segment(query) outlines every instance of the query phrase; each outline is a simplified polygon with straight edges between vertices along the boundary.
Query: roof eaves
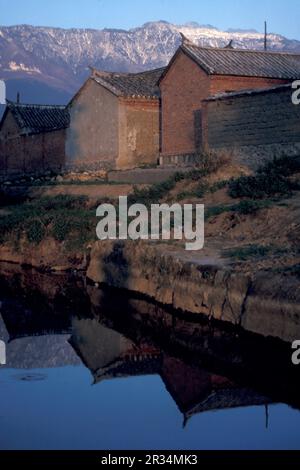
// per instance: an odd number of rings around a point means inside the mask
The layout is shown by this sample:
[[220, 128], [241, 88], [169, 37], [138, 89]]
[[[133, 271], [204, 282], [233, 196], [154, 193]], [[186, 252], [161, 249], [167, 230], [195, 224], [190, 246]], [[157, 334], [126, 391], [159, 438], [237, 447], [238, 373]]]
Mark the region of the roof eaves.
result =
[[202, 101], [206, 102], [219, 101], [237, 97], [248, 96], [271, 93], [275, 93], [279, 91], [291, 88], [291, 84], [286, 84], [282, 85], [279, 85], [267, 88], [249, 89], [237, 91], [236, 92], [220, 93], [213, 95]]
[[159, 96], [157, 95], [152, 95], [130, 94], [124, 94], [123, 93], [122, 98], [126, 99], [147, 100], [159, 100]]
[[36, 134], [41, 132], [34, 131], [32, 128], [26, 127], [23, 128], [21, 128], [20, 136], [21, 135], [25, 136], [27, 135], [31, 135]]
[[106, 81], [105, 78], [99, 76], [95, 76], [90, 78], [95, 81], [98, 84], [102, 86], [116, 96], [119, 97], [125, 96], [124, 93], [123, 93], [115, 87]]
[[0, 121], [0, 131], [2, 127], [7, 114], [9, 110], [9, 108], [10, 107], [6, 106], [4, 112]]
[[165, 68], [165, 69], [160, 77], [157, 82], [157, 86], [159, 86], [162, 81], [168, 73], [174, 62], [181, 51], [182, 49], [181, 45], [174, 54], [171, 59], [169, 63]]
[[69, 108], [76, 99], [81, 93], [84, 89], [89, 81], [90, 81], [92, 77], [88, 77], [82, 85], [78, 90], [72, 97], [66, 106], [67, 110]]
[[201, 62], [199, 60], [192, 52], [189, 48], [187, 44], [183, 43], [177, 50], [171, 59], [168, 65], [160, 77], [157, 83], [158, 87], [168, 73], [170, 69], [175, 61], [178, 55], [182, 52], [194, 61], [206, 74], [210, 75], [214, 74], [214, 70], [212, 69], [211, 69]]
[[187, 55], [201, 68], [208, 74], [211, 75], [215, 74], [215, 70], [209, 67], [195, 55], [194, 51], [185, 44], [184, 43], [181, 47], [182, 51]]

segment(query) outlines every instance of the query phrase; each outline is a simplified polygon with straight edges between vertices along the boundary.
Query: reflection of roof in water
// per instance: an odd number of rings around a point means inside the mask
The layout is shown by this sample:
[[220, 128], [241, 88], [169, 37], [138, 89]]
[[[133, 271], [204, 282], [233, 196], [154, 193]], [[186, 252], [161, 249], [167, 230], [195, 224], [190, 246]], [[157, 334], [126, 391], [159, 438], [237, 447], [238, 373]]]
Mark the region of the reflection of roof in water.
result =
[[14, 340], [8, 343], [6, 347], [7, 363], [6, 367], [20, 369], [35, 369], [61, 367], [71, 365], [79, 365], [82, 363], [68, 342], [70, 335], [49, 335], [44, 337], [39, 336], [23, 338]]
[[212, 374], [198, 367], [187, 364], [179, 359], [168, 356], [150, 345], [144, 344], [137, 346], [131, 341], [119, 333], [103, 325], [96, 320], [77, 320], [73, 322], [74, 332], [70, 342], [87, 367], [91, 370], [95, 384], [107, 380], [115, 378], [124, 378], [141, 375], [160, 375], [168, 391], [184, 416], [184, 423], [195, 414], [220, 409], [261, 405], [271, 403], [268, 399], [248, 389], [238, 387], [225, 377]]
[[34, 369], [58, 367], [62, 367], [68, 365], [77, 365], [82, 363], [68, 342], [70, 334], [56, 334], [44, 336], [25, 336], [21, 338], [11, 339], [1, 314], [0, 315], [0, 339], [6, 343], [6, 367], [18, 369]]
[[226, 389], [214, 391], [204, 400], [193, 408], [188, 411], [185, 415], [189, 418], [196, 414], [204, 412], [212, 411], [217, 410], [224, 410], [228, 408], [238, 408], [245, 407], [266, 405], [272, 403], [268, 398], [258, 394], [254, 391], [246, 388], [231, 388]]
[[[9, 340], [9, 333], [8, 333], [6, 325], [0, 312], [0, 340], [5, 341], [3, 342], [8, 342]], [[1, 305], [0, 307], [1, 309]]]
[[69, 342], [88, 369], [89, 368], [94, 378], [95, 383], [108, 379], [119, 377], [125, 377], [138, 375], [158, 374], [160, 361], [160, 353], [157, 349], [147, 345], [136, 346], [133, 342], [117, 332], [103, 325], [96, 320], [73, 318], [73, 334]]
[[152, 357], [147, 354], [140, 353], [135, 357], [129, 358], [127, 357], [116, 361], [112, 364], [97, 370], [94, 373], [94, 383], [96, 384], [101, 382], [104, 380], [108, 380], [116, 378], [126, 378], [136, 376], [155, 375], [159, 374], [160, 369], [161, 365], [161, 354], [153, 354]]
[[[71, 334], [70, 322], [65, 318], [63, 318], [59, 315], [41, 315], [30, 310], [26, 310], [24, 306], [17, 301], [9, 302], [1, 302], [1, 311], [2, 323], [3, 324], [9, 337], [8, 341], [12, 341], [16, 339], [25, 338], [31, 336], [45, 336], [52, 335]], [[0, 334], [1, 332], [1, 324], [0, 326]]]

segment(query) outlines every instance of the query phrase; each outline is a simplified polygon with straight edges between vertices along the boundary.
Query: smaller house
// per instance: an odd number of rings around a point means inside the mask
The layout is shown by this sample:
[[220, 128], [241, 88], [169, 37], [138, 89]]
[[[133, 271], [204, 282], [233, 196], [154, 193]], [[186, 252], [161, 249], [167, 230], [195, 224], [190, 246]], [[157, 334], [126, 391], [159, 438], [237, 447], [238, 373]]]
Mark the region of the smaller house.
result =
[[65, 165], [65, 141], [66, 129], [69, 124], [69, 116], [68, 111], [65, 106], [40, 105], [15, 103], [7, 100], [7, 105], [3, 116], [0, 123], [0, 177], [7, 177], [28, 174], [38, 174], [48, 170], [58, 171]]
[[160, 136], [160, 103], [159, 90], [157, 83], [164, 69], [162, 68], [140, 73], [110, 73], [93, 70], [91, 75], [69, 104], [70, 120], [70, 126], [67, 132], [66, 147], [67, 165], [87, 169], [127, 169], [152, 164], [157, 164], [159, 156]]

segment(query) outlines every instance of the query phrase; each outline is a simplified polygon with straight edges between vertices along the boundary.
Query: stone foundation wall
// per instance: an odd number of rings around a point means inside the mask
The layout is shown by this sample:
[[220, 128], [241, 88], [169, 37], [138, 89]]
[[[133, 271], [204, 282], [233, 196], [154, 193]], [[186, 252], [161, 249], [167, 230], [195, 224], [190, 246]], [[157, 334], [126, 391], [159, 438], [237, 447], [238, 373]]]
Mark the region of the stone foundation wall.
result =
[[161, 155], [159, 160], [160, 166], [165, 167], [171, 166], [172, 167], [176, 166], [181, 167], [183, 167], [194, 166], [200, 163], [199, 158], [199, 154], [193, 153], [189, 153], [191, 154], [171, 155]]
[[289, 144], [276, 144], [252, 146], [231, 147], [224, 147], [213, 149], [215, 155], [221, 157], [228, 156], [232, 162], [246, 166], [254, 171], [268, 162], [274, 160], [274, 158], [300, 156], [300, 141], [299, 143]]

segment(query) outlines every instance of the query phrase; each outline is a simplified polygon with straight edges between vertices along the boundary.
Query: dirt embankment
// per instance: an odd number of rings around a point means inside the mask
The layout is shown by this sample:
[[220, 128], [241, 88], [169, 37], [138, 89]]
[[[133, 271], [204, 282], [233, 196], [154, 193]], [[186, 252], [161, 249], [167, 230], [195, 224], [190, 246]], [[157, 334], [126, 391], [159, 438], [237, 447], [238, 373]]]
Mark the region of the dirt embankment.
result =
[[[300, 254], [300, 194], [299, 190], [261, 197], [238, 196], [229, 191], [229, 181], [250, 174], [246, 169], [227, 165], [200, 179], [197, 174], [166, 184], [158, 185], [153, 192], [142, 186], [136, 194], [146, 203], [158, 196], [159, 202], [202, 203], [206, 206], [205, 247], [201, 252], [185, 252], [184, 242], [95, 242], [96, 219], [95, 212], [96, 203], [106, 199], [116, 200], [119, 195], [129, 194], [135, 189], [131, 186], [101, 184], [98, 188], [85, 185], [30, 189], [28, 198], [33, 202], [48, 197], [44, 207], [49, 208], [49, 217], [40, 218], [33, 203], [27, 204], [26, 210], [31, 218], [29, 225], [20, 219], [20, 209], [5, 205], [0, 216], [6, 219], [4, 226], [7, 233], [0, 246], [0, 260], [56, 271], [79, 269], [86, 271], [89, 278], [96, 282], [127, 289], [144, 294], [164, 304], [183, 310], [241, 326], [247, 330], [267, 336], [278, 337], [288, 342], [300, 338], [300, 283], [299, 276]], [[78, 209], [91, 211], [91, 217], [86, 217], [85, 224], [89, 230], [79, 245], [70, 244], [69, 235], [76, 238], [81, 229], [81, 216]], [[73, 197], [85, 196], [84, 207], [80, 209], [77, 201], [68, 200], [65, 210], [49, 204], [49, 199], [64, 196]], [[61, 225], [61, 218], [69, 219], [69, 208], [71, 208], [73, 225]], [[7, 218], [10, 214], [20, 225], [10, 227]], [[37, 224], [33, 233], [31, 229], [33, 224]], [[298, 178], [300, 174], [294, 174], [292, 178]], [[28, 239], [29, 235], [34, 238], [34, 242]], [[251, 181], [255, 188], [258, 183]]]
[[157, 301], [181, 310], [203, 315], [239, 326], [249, 331], [266, 336], [274, 336], [286, 341], [292, 341], [300, 337], [300, 298], [299, 279], [293, 275], [273, 274], [263, 270], [256, 273], [236, 273], [231, 268], [220, 263], [215, 259], [196, 258], [174, 248], [153, 243], [119, 242], [108, 241], [95, 243], [91, 252], [91, 259], [86, 276], [97, 283], [102, 283], [147, 295]]

